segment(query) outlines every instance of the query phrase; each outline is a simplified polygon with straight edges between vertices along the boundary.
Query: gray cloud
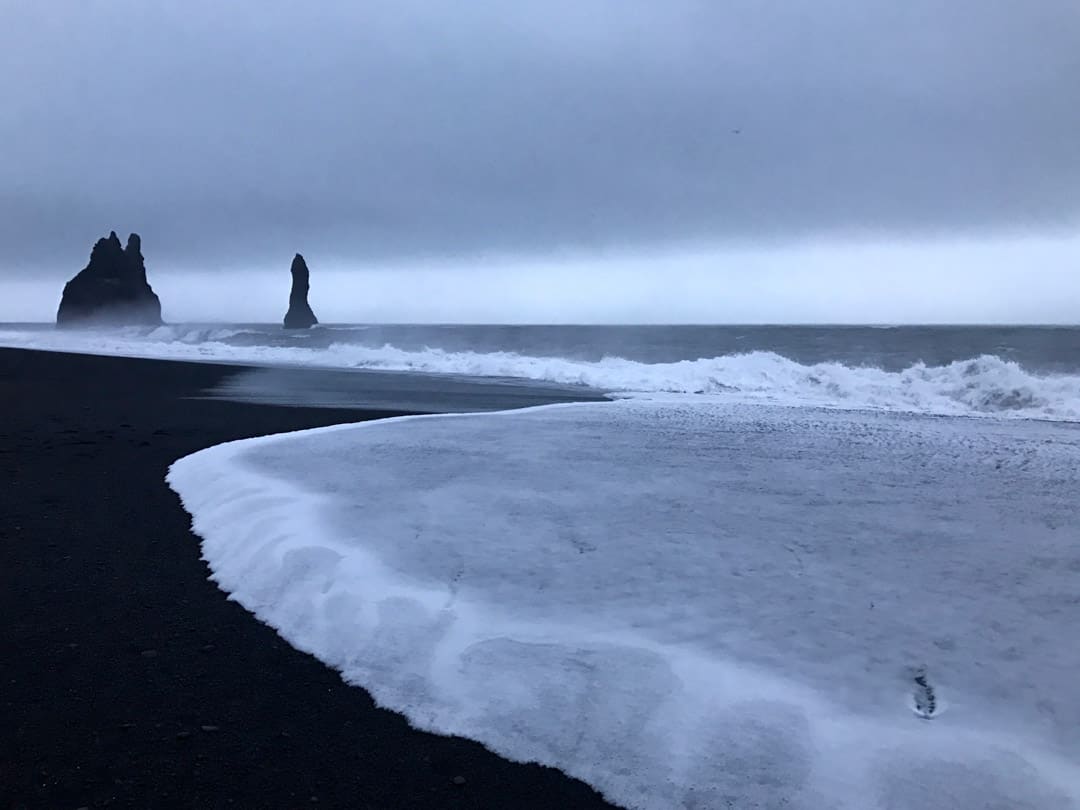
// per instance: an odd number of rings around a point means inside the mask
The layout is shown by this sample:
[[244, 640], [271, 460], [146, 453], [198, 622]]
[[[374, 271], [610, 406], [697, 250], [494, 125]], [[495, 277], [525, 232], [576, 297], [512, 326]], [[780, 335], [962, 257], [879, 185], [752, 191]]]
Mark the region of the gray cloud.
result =
[[1080, 219], [1080, 14], [1073, 0], [910, 0], [904, 4], [879, 0], [700, 0], [521, 0], [513, 4], [490, 2], [159, 2], [17, 3], [0, 32], [0, 144], [0, 263], [10, 268], [64, 261], [107, 228], [142, 231], [151, 261], [208, 268], [314, 249], [333, 259], [357, 261], [691, 242], [765, 244], [805, 237], [913, 237], [1076, 228]]

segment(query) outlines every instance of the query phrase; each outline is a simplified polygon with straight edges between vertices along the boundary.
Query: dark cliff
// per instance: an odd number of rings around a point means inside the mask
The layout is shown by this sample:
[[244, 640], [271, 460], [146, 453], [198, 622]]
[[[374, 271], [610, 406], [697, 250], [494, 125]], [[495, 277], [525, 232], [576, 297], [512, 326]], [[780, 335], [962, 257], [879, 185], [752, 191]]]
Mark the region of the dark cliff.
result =
[[147, 281], [144, 259], [141, 253], [141, 239], [136, 233], [130, 235], [125, 249], [114, 231], [107, 238], [99, 239], [93, 248], [88, 265], [66, 284], [57, 314], [57, 325], [62, 326], [101, 325], [158, 325], [162, 323], [160, 302]]
[[301, 254], [296, 254], [291, 265], [292, 285], [289, 302], [289, 307], [284, 319], [284, 329], [305, 329], [319, 323], [310, 306], [307, 299], [309, 288], [309, 271], [305, 261]]

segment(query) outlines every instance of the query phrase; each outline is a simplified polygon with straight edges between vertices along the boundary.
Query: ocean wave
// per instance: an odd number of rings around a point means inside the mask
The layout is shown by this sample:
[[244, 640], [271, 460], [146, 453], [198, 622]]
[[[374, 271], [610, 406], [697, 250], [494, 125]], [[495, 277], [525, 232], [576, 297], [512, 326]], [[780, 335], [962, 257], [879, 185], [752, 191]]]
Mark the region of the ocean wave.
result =
[[315, 340], [296, 340], [289, 334], [270, 346], [258, 331], [207, 326], [164, 326], [153, 329], [75, 332], [0, 332], [0, 344], [34, 348], [160, 358], [347, 369], [365, 369], [524, 379], [591, 388], [618, 396], [699, 398], [704, 397], [766, 402], [783, 405], [885, 410], [944, 415], [986, 415], [1080, 422], [1080, 374], [1038, 374], [1002, 358], [990, 354], [938, 366], [919, 363], [897, 372], [831, 362], [806, 365], [772, 352], [759, 351], [664, 363], [651, 363], [612, 356], [595, 361], [504, 352], [450, 351], [438, 348], [407, 350], [388, 344], [377, 346], [338, 341], [317, 345]]
[[246, 334], [246, 330], [208, 326], [163, 325], [149, 329], [145, 327], [127, 327], [121, 328], [120, 333], [126, 337], [161, 342], [178, 342], [190, 344], [196, 344], [226, 341], [239, 335]]
[[[1077, 519], [1077, 437], [1046, 426], [935, 419], [901, 420], [866, 414], [624, 401], [473, 415], [407, 417], [229, 442], [174, 462], [167, 479], [190, 514], [215, 583], [292, 645], [318, 658], [421, 729], [475, 739], [504, 757], [551, 766], [589, 783], [617, 805], [652, 810], [675, 808], [1074, 808], [1080, 797], [1080, 741], [1073, 732], [1080, 692], [1062, 687], [1080, 665], [1073, 591], [1066, 585], [1074, 553], [1058, 528]], [[1003, 458], [1021, 461], [1024, 474], [1002, 469]]]

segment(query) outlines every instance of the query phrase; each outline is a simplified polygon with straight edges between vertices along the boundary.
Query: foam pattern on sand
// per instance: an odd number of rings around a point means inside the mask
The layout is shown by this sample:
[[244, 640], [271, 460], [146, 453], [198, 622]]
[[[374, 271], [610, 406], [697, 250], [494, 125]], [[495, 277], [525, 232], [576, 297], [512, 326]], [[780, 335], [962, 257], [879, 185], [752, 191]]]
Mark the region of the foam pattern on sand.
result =
[[297, 647], [312, 653], [420, 728], [475, 738], [504, 756], [548, 764], [589, 782], [618, 804], [636, 808], [1032, 808], [1080, 808], [1080, 712], [1077, 579], [1080, 574], [1080, 432], [1070, 425], [624, 401], [483, 415], [416, 417], [269, 437], [212, 447], [176, 462], [168, 479], [190, 513], [217, 584]]
[[437, 348], [407, 350], [391, 345], [371, 346], [350, 342], [321, 342], [312, 336], [333, 334], [333, 329], [274, 337], [279, 343], [267, 344], [265, 333], [209, 327], [164, 326], [159, 328], [69, 332], [0, 330], [0, 345], [156, 358], [352, 369], [371, 369], [491, 377], [510, 377], [582, 386], [628, 396], [656, 398], [661, 395], [802, 406], [881, 410], [948, 415], [1014, 417], [1080, 422], [1080, 374], [1037, 374], [1001, 357], [986, 355], [939, 366], [916, 364], [900, 371], [848, 366], [836, 362], [805, 365], [772, 352], [761, 351], [663, 363], [648, 363], [613, 356], [594, 361], [556, 357], [538, 357], [509, 352], [449, 351]]

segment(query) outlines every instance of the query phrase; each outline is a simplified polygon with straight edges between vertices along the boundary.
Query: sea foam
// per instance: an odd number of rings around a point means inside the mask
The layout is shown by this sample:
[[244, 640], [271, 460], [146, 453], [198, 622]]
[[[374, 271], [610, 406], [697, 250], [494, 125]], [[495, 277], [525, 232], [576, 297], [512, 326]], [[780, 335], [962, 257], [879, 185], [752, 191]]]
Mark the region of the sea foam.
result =
[[1074, 684], [1080, 656], [1074, 641], [1080, 613], [1074, 594], [1080, 435], [1051, 423], [947, 419], [705, 403], [633, 402], [557, 406], [491, 415], [416, 417], [247, 440], [210, 448], [174, 463], [168, 479], [190, 513], [217, 584], [297, 647], [315, 655], [419, 728], [474, 738], [506, 757], [552, 765], [589, 782], [616, 803], [635, 808], [781, 807], [922, 810], [927, 807], [1076, 808], [1080, 799], [1080, 696]]
[[643, 397], [676, 396], [799, 406], [883, 410], [945, 415], [1016, 417], [1080, 422], [1080, 374], [1037, 374], [999, 356], [985, 355], [934, 367], [919, 363], [897, 372], [837, 363], [802, 364], [772, 352], [760, 351], [673, 362], [650, 363], [613, 356], [594, 361], [503, 352], [449, 351], [438, 348], [407, 350], [389, 344], [370, 346], [348, 341], [306, 346], [316, 332], [303, 333], [307, 341], [288, 335], [288, 345], [267, 345], [265, 333], [215, 327], [165, 326], [149, 331], [135, 328], [110, 332], [0, 331], [0, 345], [154, 358], [346, 369], [368, 369], [490, 377], [517, 378], [588, 387], [617, 395]]

